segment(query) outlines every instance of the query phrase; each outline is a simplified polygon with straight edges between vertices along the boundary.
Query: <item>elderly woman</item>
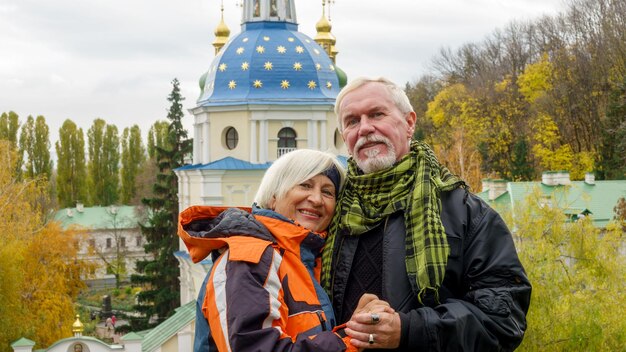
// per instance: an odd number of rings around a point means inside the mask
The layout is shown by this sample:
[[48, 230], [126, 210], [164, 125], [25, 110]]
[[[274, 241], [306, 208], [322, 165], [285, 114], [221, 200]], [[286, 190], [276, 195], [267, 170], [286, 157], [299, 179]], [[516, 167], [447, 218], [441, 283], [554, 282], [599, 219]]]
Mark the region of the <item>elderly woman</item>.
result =
[[281, 157], [268, 169], [262, 180], [250, 212], [241, 209], [200, 206], [190, 207], [180, 214], [179, 235], [185, 243], [195, 263], [213, 253], [214, 264], [199, 295], [194, 351], [358, 351], [338, 329], [333, 330], [335, 319], [328, 296], [319, 284], [321, 250], [325, 242], [327, 228], [334, 214], [336, 199], [344, 181], [345, 173], [333, 154], [310, 150], [296, 150]]

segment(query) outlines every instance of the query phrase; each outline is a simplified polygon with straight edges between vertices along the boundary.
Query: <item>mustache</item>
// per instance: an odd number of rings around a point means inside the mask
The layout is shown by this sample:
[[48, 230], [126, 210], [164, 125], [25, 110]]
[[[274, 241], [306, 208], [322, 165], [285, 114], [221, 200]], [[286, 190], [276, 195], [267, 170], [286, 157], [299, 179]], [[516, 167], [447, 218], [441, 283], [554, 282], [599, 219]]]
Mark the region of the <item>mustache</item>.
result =
[[373, 142], [381, 142], [385, 144], [388, 148], [389, 149], [393, 148], [393, 146], [388, 138], [378, 135], [368, 135], [358, 139], [355, 145], [354, 149], [357, 153], [366, 143]]

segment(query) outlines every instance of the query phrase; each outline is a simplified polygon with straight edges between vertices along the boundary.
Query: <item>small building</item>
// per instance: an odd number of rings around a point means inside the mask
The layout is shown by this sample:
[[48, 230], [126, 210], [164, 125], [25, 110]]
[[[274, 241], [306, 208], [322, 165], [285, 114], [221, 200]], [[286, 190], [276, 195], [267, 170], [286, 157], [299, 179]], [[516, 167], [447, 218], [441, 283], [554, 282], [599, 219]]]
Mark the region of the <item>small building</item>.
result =
[[597, 181], [592, 173], [587, 173], [584, 181], [571, 181], [568, 171], [551, 171], [542, 173], [542, 181], [520, 182], [511, 182], [499, 179], [489, 179], [483, 180], [482, 192], [478, 195], [496, 209], [503, 212], [510, 211], [515, 217], [516, 208], [531, 194], [538, 191], [541, 195], [541, 206], [558, 207], [573, 221], [584, 216], [590, 216], [595, 227], [604, 228], [615, 217], [614, 208], [621, 197], [626, 198], [626, 180], [615, 180]]
[[114, 286], [117, 275], [122, 281], [135, 272], [135, 262], [149, 257], [144, 250], [145, 239], [141, 232], [139, 224], [143, 218], [142, 207], [130, 206], [85, 207], [79, 202], [76, 207], [61, 209], [55, 213], [53, 219], [60, 222], [64, 229], [74, 228], [83, 230], [86, 234], [86, 239], [81, 245], [79, 252], [80, 258], [93, 262], [97, 267], [90, 277], [85, 280], [88, 285]]

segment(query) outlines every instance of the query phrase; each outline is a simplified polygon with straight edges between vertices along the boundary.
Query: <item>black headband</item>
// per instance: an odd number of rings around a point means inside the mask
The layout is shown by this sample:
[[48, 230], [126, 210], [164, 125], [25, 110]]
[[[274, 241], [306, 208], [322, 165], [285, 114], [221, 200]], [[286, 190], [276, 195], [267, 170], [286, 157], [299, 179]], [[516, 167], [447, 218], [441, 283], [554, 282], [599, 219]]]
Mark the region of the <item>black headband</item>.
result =
[[339, 195], [340, 180], [341, 180], [339, 171], [335, 165], [332, 165], [332, 166], [322, 172], [321, 174], [329, 178], [334, 185], [335, 189], [335, 197], [338, 197]]

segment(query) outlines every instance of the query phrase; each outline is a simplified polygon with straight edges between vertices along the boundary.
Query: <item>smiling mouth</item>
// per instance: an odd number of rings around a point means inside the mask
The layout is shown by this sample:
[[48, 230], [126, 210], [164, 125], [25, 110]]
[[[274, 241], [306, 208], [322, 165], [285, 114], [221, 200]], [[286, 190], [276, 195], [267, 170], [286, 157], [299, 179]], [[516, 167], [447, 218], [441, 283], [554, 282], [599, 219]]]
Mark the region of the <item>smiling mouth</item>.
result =
[[307, 216], [315, 217], [320, 218], [321, 216], [322, 215], [316, 212], [311, 211], [304, 209], [300, 209], [299, 212], [304, 215]]

